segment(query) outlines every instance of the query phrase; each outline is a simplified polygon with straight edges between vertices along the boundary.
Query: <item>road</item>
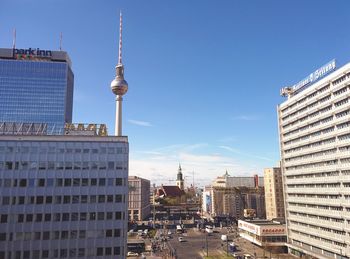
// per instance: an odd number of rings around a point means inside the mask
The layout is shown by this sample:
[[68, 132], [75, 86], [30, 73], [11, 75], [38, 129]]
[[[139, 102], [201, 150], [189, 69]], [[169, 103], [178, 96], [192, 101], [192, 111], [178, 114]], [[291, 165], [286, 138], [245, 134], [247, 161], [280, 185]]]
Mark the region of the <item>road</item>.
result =
[[[171, 246], [176, 250], [177, 258], [180, 259], [184, 259], [188, 258], [195, 259], [203, 259], [202, 255], [206, 255], [207, 248], [206, 250], [206, 244], [208, 244], [208, 255], [215, 255], [220, 254], [222, 250], [220, 236], [217, 232], [212, 235], [207, 237], [207, 233], [197, 231], [199, 230], [187, 229], [187, 233], [181, 234], [173, 234], [173, 238], [168, 240]], [[177, 238], [181, 236], [185, 239], [185, 242], [179, 242]], [[206, 236], [208, 241], [206, 243]]]

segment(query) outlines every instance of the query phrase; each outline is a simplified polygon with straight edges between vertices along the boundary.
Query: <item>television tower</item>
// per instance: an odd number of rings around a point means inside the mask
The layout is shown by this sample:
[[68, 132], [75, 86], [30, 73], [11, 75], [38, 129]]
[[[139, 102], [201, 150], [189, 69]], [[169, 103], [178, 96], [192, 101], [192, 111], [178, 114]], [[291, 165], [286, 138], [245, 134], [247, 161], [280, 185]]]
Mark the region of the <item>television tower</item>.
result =
[[116, 75], [115, 79], [111, 82], [111, 87], [112, 91], [116, 96], [116, 108], [115, 129], [115, 136], [122, 136], [122, 100], [123, 100], [122, 96], [127, 92], [128, 88], [128, 84], [124, 79], [124, 67], [122, 63], [122, 14], [120, 11], [120, 19], [119, 40], [119, 50], [118, 63], [116, 67]]

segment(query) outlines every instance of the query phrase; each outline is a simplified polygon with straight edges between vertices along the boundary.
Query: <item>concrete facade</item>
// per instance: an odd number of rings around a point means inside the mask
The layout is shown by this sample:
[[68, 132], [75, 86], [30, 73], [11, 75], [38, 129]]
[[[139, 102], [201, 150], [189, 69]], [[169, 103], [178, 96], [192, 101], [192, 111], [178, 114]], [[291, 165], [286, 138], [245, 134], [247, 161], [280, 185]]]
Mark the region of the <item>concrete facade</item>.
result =
[[315, 83], [292, 96], [278, 107], [280, 142], [284, 188], [289, 252], [299, 257], [306, 256], [320, 258], [350, 258], [350, 147], [350, 104], [349, 100], [350, 86], [350, 62]]
[[64, 135], [56, 136], [29, 136], [1, 135], [0, 141], [0, 258], [126, 258], [127, 220], [128, 188], [127, 184], [128, 172], [128, 142], [127, 137], [77, 136]]
[[149, 216], [151, 212], [150, 199], [150, 181], [136, 176], [129, 176], [128, 180], [129, 186], [129, 205], [128, 209], [129, 221], [138, 221], [145, 220]]
[[264, 171], [265, 202], [266, 208], [266, 218], [270, 220], [277, 218], [284, 218], [284, 205], [283, 186], [281, 170], [278, 166], [273, 168], [266, 168]]

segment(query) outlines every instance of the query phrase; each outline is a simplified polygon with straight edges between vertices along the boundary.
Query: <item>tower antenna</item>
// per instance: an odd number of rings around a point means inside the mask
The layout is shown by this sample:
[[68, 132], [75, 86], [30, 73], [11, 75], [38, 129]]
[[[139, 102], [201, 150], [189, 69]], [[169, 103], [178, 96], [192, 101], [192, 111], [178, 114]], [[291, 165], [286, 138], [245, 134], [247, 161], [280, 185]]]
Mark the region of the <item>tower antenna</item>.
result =
[[59, 50], [62, 51], [62, 31], [60, 34]]
[[124, 67], [122, 63], [122, 13], [120, 10], [120, 18], [119, 39], [119, 48], [118, 63], [116, 67], [116, 75], [115, 79], [111, 82], [111, 87], [112, 91], [116, 96], [116, 107], [115, 128], [115, 136], [122, 136], [122, 105], [123, 95], [127, 92], [128, 88], [128, 84], [124, 78]]
[[118, 64], [122, 64], [122, 13], [120, 9], [120, 21], [119, 36], [119, 49], [118, 60]]
[[14, 28], [13, 33], [13, 41], [12, 48], [15, 49], [16, 47], [16, 28]]

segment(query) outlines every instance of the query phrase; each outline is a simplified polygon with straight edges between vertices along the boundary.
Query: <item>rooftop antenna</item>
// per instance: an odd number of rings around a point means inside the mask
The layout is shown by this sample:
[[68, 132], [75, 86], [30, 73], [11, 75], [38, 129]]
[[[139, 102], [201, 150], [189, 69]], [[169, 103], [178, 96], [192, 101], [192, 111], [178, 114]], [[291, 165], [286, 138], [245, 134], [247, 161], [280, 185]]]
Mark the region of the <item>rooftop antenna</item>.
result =
[[60, 34], [60, 41], [59, 46], [59, 50], [62, 51], [62, 31]]
[[16, 28], [14, 28], [13, 33], [13, 41], [12, 48], [15, 49], [16, 47]]

